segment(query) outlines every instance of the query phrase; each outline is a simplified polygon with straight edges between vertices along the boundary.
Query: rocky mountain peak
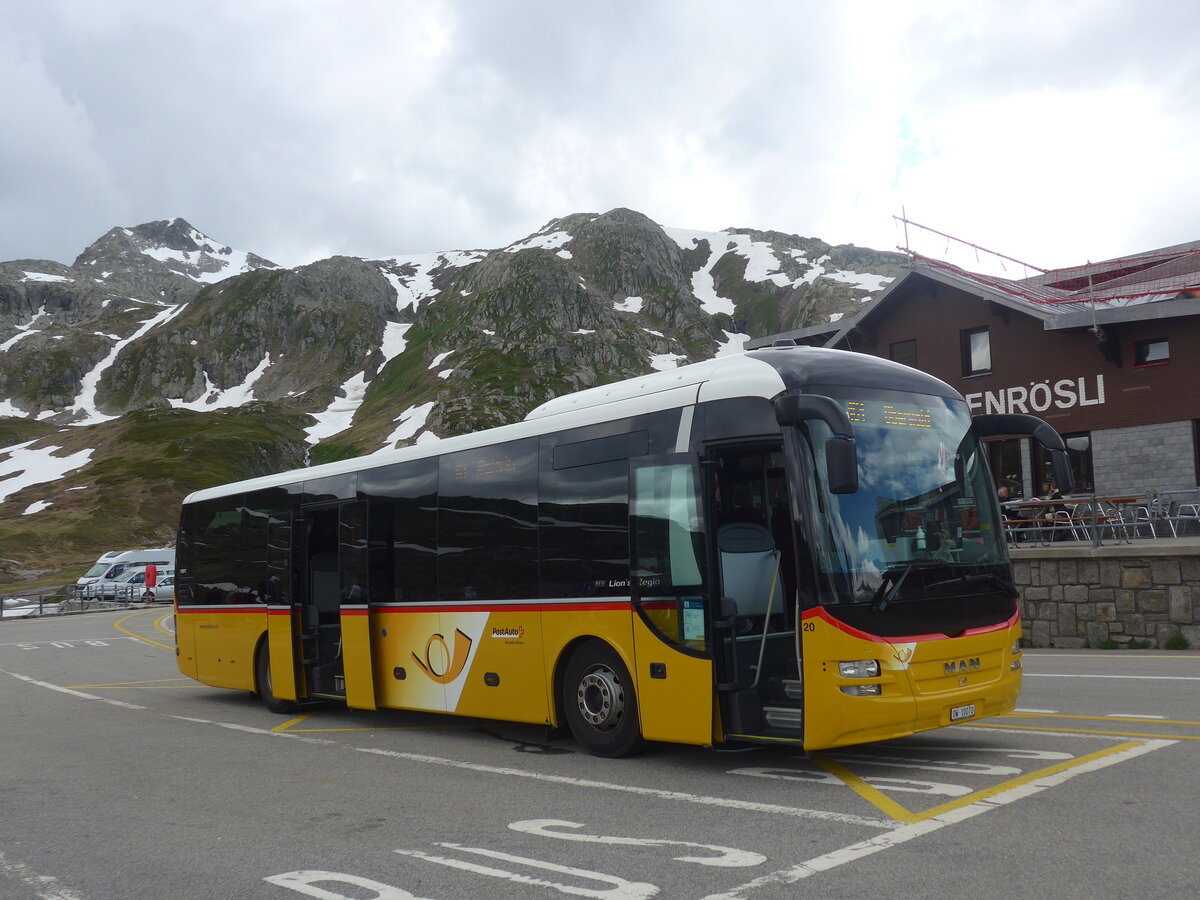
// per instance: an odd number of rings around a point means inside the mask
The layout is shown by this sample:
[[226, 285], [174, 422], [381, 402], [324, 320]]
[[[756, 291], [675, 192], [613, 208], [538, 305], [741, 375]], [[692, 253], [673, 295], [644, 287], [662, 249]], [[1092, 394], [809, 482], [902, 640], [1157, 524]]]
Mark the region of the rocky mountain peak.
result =
[[254, 253], [238, 250], [211, 239], [182, 218], [155, 221], [132, 227], [114, 227], [77, 256], [73, 267], [101, 279], [169, 300], [186, 298], [196, 293], [200, 285], [213, 283], [235, 275], [260, 269], [278, 269], [276, 264]]

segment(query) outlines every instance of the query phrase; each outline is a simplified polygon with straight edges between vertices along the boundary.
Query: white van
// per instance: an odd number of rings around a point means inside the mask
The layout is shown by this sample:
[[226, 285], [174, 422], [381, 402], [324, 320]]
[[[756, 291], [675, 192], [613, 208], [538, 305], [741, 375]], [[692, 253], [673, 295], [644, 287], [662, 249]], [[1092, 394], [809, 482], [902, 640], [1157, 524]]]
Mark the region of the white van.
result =
[[123, 551], [104, 554], [84, 575], [77, 580], [75, 594], [90, 597], [112, 596], [113, 592], [112, 586], [118, 577], [128, 569], [153, 564], [163, 568], [173, 569], [175, 564], [175, 550], [170, 548]]

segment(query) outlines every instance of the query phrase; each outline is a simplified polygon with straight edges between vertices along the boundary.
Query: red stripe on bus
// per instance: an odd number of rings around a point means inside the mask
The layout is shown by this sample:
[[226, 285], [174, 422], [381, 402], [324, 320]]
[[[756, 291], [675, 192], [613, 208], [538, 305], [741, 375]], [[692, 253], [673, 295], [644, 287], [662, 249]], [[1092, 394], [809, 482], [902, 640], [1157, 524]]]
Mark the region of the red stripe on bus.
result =
[[561, 604], [490, 604], [479, 606], [371, 606], [371, 612], [446, 612], [451, 613], [474, 612], [597, 612], [607, 610], [622, 612], [629, 612], [633, 605], [628, 602], [619, 602], [619, 604], [597, 604], [585, 600], [573, 605], [566, 601]]
[[[941, 633], [901, 636], [880, 636], [861, 630], [835, 619], [824, 608], [818, 607], [805, 611], [802, 615], [802, 620], [818, 618], [832, 626], [856, 638], [893, 644], [938, 641], [952, 639], [948, 635]], [[969, 629], [956, 637], [962, 637], [997, 632], [1009, 629], [1019, 621], [1019, 612], [1015, 612], [1007, 621], [993, 625]]]
[[198, 607], [184, 604], [179, 606], [179, 612], [187, 614], [230, 613], [281, 614], [269, 610], [264, 606], [244, 606], [226, 607], [204, 606]]

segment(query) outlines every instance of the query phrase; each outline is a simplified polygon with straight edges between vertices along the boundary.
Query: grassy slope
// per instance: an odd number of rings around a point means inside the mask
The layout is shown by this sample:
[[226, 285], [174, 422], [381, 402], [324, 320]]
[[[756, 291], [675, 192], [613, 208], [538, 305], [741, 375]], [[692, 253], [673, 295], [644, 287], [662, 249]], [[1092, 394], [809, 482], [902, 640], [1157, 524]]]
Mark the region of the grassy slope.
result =
[[[188, 493], [205, 487], [300, 466], [304, 461], [303, 430], [308, 417], [280, 411], [269, 404], [253, 404], [243, 409], [200, 413], [183, 410], [142, 410], [100, 425], [57, 432], [50, 440], [66, 453], [88, 448], [95, 450], [89, 464], [52, 483], [31, 486], [11, 496], [0, 508], [0, 593], [74, 580], [104, 551], [173, 543], [180, 501]], [[21, 514], [36, 499], [53, 505], [31, 516]], [[31, 581], [20, 575], [32, 572], [43, 573]]]

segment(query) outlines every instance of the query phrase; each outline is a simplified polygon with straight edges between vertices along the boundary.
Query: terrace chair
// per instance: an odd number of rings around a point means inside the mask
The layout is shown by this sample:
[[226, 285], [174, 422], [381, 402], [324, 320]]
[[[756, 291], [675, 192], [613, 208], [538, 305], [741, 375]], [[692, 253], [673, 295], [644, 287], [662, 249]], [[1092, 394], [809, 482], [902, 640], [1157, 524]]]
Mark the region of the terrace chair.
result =
[[1151, 537], [1157, 539], [1157, 534], [1154, 522], [1155, 517], [1152, 512], [1151, 506], [1147, 504], [1132, 507], [1127, 514], [1128, 518], [1127, 520], [1132, 527], [1134, 537], [1141, 537], [1140, 529], [1143, 523], [1149, 527]]
[[1132, 543], [1130, 528], [1134, 526], [1132, 516], [1123, 512], [1119, 507], [1113, 504], [1101, 504], [1099, 506], [1100, 514], [1105, 520], [1106, 526], [1110, 528], [1114, 540], [1122, 540], [1126, 543]]
[[1178, 537], [1177, 529], [1175, 520], [1172, 514], [1172, 501], [1163, 499], [1157, 496], [1152, 499], [1150, 506], [1150, 511], [1153, 517], [1161, 522], [1165, 521], [1170, 529], [1172, 537]]
[[[1058, 533], [1069, 534], [1072, 540], [1080, 541], [1080, 530], [1082, 523], [1070, 512], [1066, 510], [1060, 510], [1053, 514], [1053, 524], [1051, 528], [1052, 541]], [[1086, 538], [1086, 529], [1083, 529], [1085, 533]]]
[[1174, 517], [1172, 520], [1173, 525], [1177, 522], [1181, 523], [1188, 520], [1194, 521], [1200, 524], [1200, 503], [1180, 503], [1176, 508]]
[[1010, 519], [1006, 513], [1001, 513], [1002, 525], [1007, 541], [1015, 547], [1020, 545], [1022, 537], [1021, 530], [1018, 524], [1020, 520], [1016, 520]]

